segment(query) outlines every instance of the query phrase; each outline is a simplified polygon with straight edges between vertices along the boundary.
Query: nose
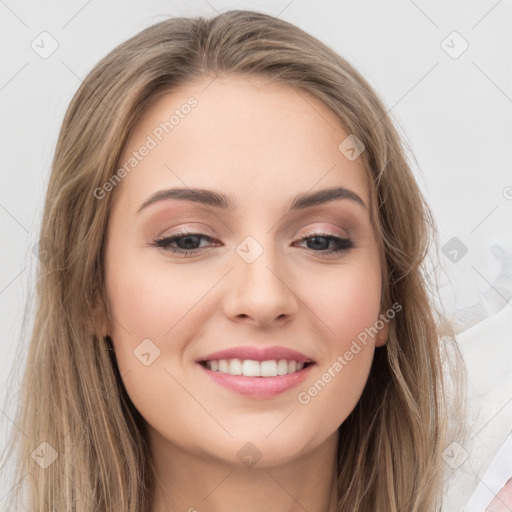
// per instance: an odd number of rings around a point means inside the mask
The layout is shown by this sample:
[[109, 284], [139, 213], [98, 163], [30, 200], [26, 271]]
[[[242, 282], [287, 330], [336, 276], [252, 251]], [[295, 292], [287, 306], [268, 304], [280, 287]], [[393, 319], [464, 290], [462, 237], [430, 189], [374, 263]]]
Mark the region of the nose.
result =
[[247, 262], [235, 255], [237, 259], [235, 266], [228, 276], [228, 281], [225, 285], [224, 310], [225, 315], [232, 320], [238, 322], [243, 321], [259, 327], [269, 326], [274, 322], [284, 323], [292, 318], [298, 310], [299, 299], [294, 289], [289, 270], [282, 261], [278, 262], [267, 248], [252, 264]]

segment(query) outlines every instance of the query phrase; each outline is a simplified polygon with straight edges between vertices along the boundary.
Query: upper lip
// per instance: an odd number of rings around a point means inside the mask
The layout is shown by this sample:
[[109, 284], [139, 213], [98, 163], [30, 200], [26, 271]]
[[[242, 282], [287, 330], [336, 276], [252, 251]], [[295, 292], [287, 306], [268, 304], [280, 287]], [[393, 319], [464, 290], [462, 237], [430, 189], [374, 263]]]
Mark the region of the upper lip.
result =
[[229, 359], [253, 360], [257, 361], [278, 360], [282, 359], [293, 360], [299, 362], [314, 362], [312, 359], [301, 353], [295, 350], [280, 346], [261, 348], [250, 346], [240, 346], [211, 353], [204, 357], [199, 358], [196, 362]]

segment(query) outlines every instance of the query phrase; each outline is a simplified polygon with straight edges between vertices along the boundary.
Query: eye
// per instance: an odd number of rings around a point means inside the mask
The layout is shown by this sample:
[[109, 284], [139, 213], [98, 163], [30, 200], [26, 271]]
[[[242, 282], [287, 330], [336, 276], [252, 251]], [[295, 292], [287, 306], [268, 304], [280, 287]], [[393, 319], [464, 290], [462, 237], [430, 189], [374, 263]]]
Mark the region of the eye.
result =
[[[205, 240], [208, 242], [214, 242], [213, 238], [201, 232], [186, 231], [155, 240], [151, 245], [184, 257], [196, 254], [206, 247], [201, 247], [201, 240]], [[311, 233], [310, 236], [304, 237], [299, 241], [306, 242], [307, 248], [315, 253], [327, 255], [336, 254], [343, 252], [347, 252], [355, 246], [354, 242], [350, 239], [336, 236], [331, 234], [323, 233]], [[329, 249], [330, 244], [335, 246]]]
[[[316, 252], [323, 253], [328, 255], [348, 251], [355, 246], [354, 242], [350, 239], [336, 236], [331, 234], [321, 233], [313, 233], [308, 236], [301, 239], [302, 243], [305, 241], [308, 246], [307, 248]], [[328, 249], [330, 243], [334, 243], [334, 248]]]
[[[187, 231], [185, 232], [177, 233], [171, 236], [155, 240], [151, 245], [157, 247], [162, 248], [167, 251], [185, 256], [196, 253], [203, 248], [199, 247], [201, 239], [204, 239], [212, 242], [213, 238], [201, 232], [195, 232]], [[179, 247], [172, 247], [174, 243]]]

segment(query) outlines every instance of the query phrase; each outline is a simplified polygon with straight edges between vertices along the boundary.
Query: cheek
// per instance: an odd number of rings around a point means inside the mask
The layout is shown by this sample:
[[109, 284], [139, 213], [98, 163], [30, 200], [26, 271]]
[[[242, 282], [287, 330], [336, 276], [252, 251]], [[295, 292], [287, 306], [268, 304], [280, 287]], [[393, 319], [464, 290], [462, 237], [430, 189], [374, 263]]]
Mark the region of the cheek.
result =
[[178, 383], [183, 381], [180, 364], [187, 341], [194, 336], [198, 325], [192, 321], [194, 317], [194, 307], [212, 284], [211, 278], [193, 279], [188, 272], [174, 272], [171, 280], [163, 278], [165, 270], [152, 265], [126, 261], [110, 270], [107, 277], [107, 289], [112, 311], [111, 333], [118, 367], [128, 394], [132, 402], [149, 424], [159, 426], [164, 430], [170, 426], [191, 420], [196, 413], [201, 420], [200, 411], [190, 410], [190, 398]]
[[[151, 266], [125, 260], [117, 259], [121, 263], [107, 273], [107, 291], [111, 308], [111, 334], [119, 370], [122, 376], [129, 376], [125, 384], [129, 393], [135, 395], [146, 386], [153, 387], [152, 381], [157, 377], [155, 369], [160, 367], [161, 372], [166, 355], [166, 341], [172, 337], [179, 343], [180, 338], [175, 335], [186, 322], [182, 321], [190, 307], [182, 290], [187, 290], [180, 281], [178, 274], [171, 284], [165, 282], [154, 270], [148, 271]], [[195, 296], [190, 282], [188, 290], [192, 300]], [[180, 347], [177, 343], [173, 343], [173, 352], [178, 352]], [[130, 389], [131, 383], [135, 383], [137, 378], [139, 384]]]
[[358, 402], [367, 381], [374, 353], [373, 329], [380, 313], [381, 275], [369, 261], [364, 260], [361, 264], [341, 269], [334, 279], [332, 274], [323, 279], [321, 275], [315, 279], [316, 287], [309, 287], [308, 300], [318, 322], [318, 328], [323, 334], [326, 349], [314, 379], [310, 379], [298, 392], [297, 401], [310, 417], [321, 415], [325, 420], [321, 427], [330, 432], [344, 421]]
[[171, 336], [175, 337], [175, 332], [180, 324], [186, 323], [186, 317], [201, 300], [215, 282], [210, 274], [199, 278], [192, 272], [173, 272], [171, 277], [167, 268], [159, 269], [154, 265], [123, 264], [110, 273], [107, 279], [107, 288], [113, 319], [113, 331], [118, 334], [119, 339], [130, 337], [132, 342], [140, 341], [145, 338], [150, 338], [158, 342], [162, 342]]
[[364, 261], [359, 264], [344, 268], [340, 268], [338, 272], [331, 272], [325, 276], [316, 275], [313, 283], [303, 282], [303, 295], [307, 300], [308, 305], [323, 325], [322, 331], [326, 334], [330, 347], [341, 350], [367, 328], [375, 324], [380, 312], [381, 278], [380, 273], [376, 272], [370, 261]]

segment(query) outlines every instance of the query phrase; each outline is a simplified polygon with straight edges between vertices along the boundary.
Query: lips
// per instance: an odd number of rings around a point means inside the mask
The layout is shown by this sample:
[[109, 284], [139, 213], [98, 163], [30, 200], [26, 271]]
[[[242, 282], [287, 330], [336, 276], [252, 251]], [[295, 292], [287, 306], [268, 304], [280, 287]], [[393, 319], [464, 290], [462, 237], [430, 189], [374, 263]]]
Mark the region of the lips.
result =
[[254, 347], [237, 347], [211, 353], [204, 357], [196, 360], [202, 371], [215, 383], [236, 393], [254, 398], [270, 398], [299, 385], [309, 374], [315, 363], [312, 359], [300, 352], [280, 346], [261, 348]]
[[280, 346], [261, 348], [247, 346], [245, 347], [237, 347], [214, 352], [195, 361], [198, 362], [203, 362], [215, 360], [230, 359], [235, 359], [261, 361], [286, 359], [304, 363], [314, 363], [314, 360], [297, 351]]

